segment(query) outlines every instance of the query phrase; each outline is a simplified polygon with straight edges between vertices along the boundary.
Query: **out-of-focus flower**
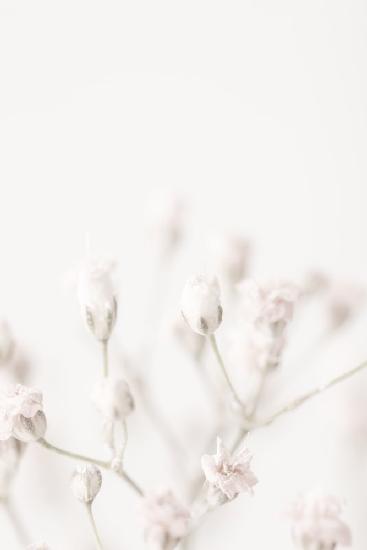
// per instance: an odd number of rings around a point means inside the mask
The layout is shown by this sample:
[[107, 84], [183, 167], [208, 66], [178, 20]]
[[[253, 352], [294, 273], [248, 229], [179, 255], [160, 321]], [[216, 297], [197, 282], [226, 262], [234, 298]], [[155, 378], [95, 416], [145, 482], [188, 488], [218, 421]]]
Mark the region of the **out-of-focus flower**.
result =
[[98, 340], [105, 341], [109, 339], [115, 324], [117, 316], [117, 304], [116, 293], [112, 279], [112, 272], [115, 267], [113, 262], [98, 259], [88, 258], [81, 265], [78, 274], [78, 281], [77, 290], [82, 316], [87, 326]]
[[316, 491], [299, 497], [293, 505], [289, 513], [292, 523], [292, 534], [295, 541], [301, 548], [306, 550], [316, 548], [321, 548], [324, 550], [333, 550], [340, 546], [351, 546], [351, 533], [349, 528], [345, 522], [340, 518], [342, 510], [340, 502], [336, 497]]
[[9, 326], [7, 322], [3, 320], [0, 320], [0, 365], [6, 364], [12, 358], [15, 347], [15, 344], [13, 336]]
[[47, 426], [46, 418], [43, 412], [42, 393], [34, 388], [29, 388], [20, 384], [9, 384], [1, 388], [0, 393], [0, 440], [6, 440], [13, 436], [21, 441], [25, 442], [36, 441], [44, 436]]
[[14, 477], [18, 469], [21, 453], [21, 443], [17, 440], [13, 438], [10, 438], [5, 441], [0, 441], [0, 500], [8, 497], [10, 488]]
[[77, 467], [73, 473], [71, 483], [73, 492], [76, 498], [83, 503], [91, 503], [99, 492], [102, 484], [102, 474], [98, 467], [92, 464], [87, 464], [82, 466]]
[[246, 492], [253, 493], [253, 487], [258, 481], [251, 469], [252, 454], [244, 447], [232, 457], [229, 452], [224, 446], [221, 439], [217, 437], [217, 451], [215, 455], [204, 455], [201, 460], [201, 464], [207, 481], [210, 487], [220, 492], [224, 497], [222, 503], [233, 499], [237, 497], [239, 493]]
[[363, 289], [357, 285], [345, 283], [333, 283], [330, 288], [329, 294], [327, 300], [329, 323], [332, 330], [338, 329], [354, 316], [359, 310], [361, 306], [365, 302], [366, 296], [365, 288]]
[[147, 206], [147, 212], [151, 233], [155, 236], [163, 257], [167, 257], [175, 250], [181, 241], [184, 231], [184, 220], [185, 206], [184, 201], [180, 195], [160, 192], [155, 192]]
[[92, 393], [92, 399], [100, 413], [101, 413], [105, 420], [115, 421], [116, 420], [124, 420], [134, 409], [134, 401], [128, 384], [123, 378], [113, 378], [109, 377], [99, 381]]
[[182, 318], [182, 316], [176, 320], [173, 325], [173, 332], [177, 340], [181, 345], [184, 350], [196, 360], [200, 359], [204, 350], [206, 341], [201, 334], [198, 334], [192, 330]]
[[194, 332], [203, 335], [209, 335], [215, 332], [221, 323], [222, 319], [222, 307], [220, 301], [220, 288], [217, 279], [198, 275], [190, 278], [185, 285], [182, 296], [181, 305], [181, 311], [185, 320]]
[[219, 275], [228, 283], [231, 285], [235, 285], [247, 275], [247, 271], [250, 251], [250, 245], [247, 239], [240, 236], [219, 237], [213, 244], [213, 250], [215, 258], [215, 265]]
[[310, 297], [318, 295], [322, 292], [326, 291], [330, 284], [330, 280], [328, 276], [324, 273], [320, 271], [309, 271], [305, 276], [304, 280], [302, 284], [302, 297]]
[[299, 291], [295, 285], [288, 283], [277, 283], [264, 286], [260, 286], [255, 282], [251, 280], [246, 280], [241, 283], [240, 288], [245, 313], [256, 323], [270, 325], [286, 324], [290, 322], [293, 316], [295, 304], [299, 296]]
[[40, 542], [29, 545], [27, 548], [27, 550], [50, 550], [50, 547], [44, 542]]
[[188, 534], [190, 522], [190, 513], [177, 499], [171, 491], [164, 491], [159, 493], [146, 496], [143, 500], [142, 509], [142, 513], [146, 540], [152, 549], [157, 550], [172, 550], [181, 538]]

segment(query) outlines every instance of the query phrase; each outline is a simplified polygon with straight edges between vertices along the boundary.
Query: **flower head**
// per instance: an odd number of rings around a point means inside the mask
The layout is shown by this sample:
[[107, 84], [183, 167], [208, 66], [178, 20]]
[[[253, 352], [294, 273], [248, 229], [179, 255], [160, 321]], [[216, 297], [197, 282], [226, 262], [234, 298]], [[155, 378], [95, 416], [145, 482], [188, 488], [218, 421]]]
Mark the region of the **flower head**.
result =
[[218, 436], [217, 441], [217, 453], [214, 455], [204, 455], [201, 460], [201, 464], [207, 481], [210, 487], [220, 492], [225, 497], [225, 501], [232, 500], [237, 497], [239, 493], [246, 492], [253, 493], [253, 487], [258, 481], [250, 468], [252, 456], [246, 448], [242, 448], [239, 452], [232, 456], [224, 446], [222, 441]]
[[195, 332], [202, 335], [208, 335], [214, 333], [221, 323], [222, 319], [222, 307], [220, 301], [220, 290], [218, 282], [216, 278], [210, 278], [198, 275], [189, 279], [186, 284], [183, 291], [181, 303], [181, 311], [184, 318], [187, 323], [191, 328]]
[[190, 515], [189, 511], [180, 503], [171, 491], [164, 491], [159, 493], [146, 496], [143, 501], [142, 510], [146, 541], [156, 550], [170, 550], [174, 548], [180, 538], [186, 535], [189, 529]]
[[99, 341], [108, 341], [115, 324], [117, 316], [117, 305], [116, 294], [111, 275], [115, 265], [114, 263], [98, 259], [87, 258], [81, 265], [78, 274], [78, 297], [81, 309], [82, 316], [85, 321], [87, 326]]
[[80, 501], [84, 503], [88, 503], [92, 502], [100, 490], [102, 483], [102, 474], [98, 467], [92, 464], [85, 464], [87, 465], [80, 466], [76, 468], [72, 476], [71, 484], [75, 497]]
[[0, 440], [6, 440], [13, 436], [21, 441], [28, 442], [37, 440], [43, 437], [47, 428], [46, 418], [43, 412], [42, 393], [35, 389], [24, 386], [20, 384], [11, 384], [1, 388], [0, 393]]
[[289, 514], [293, 522], [292, 533], [295, 541], [303, 548], [315, 547], [327, 550], [332, 550], [339, 546], [349, 546], [351, 543], [351, 533], [349, 528], [340, 518], [342, 508], [339, 500], [334, 496], [323, 493], [319, 492], [311, 492], [306, 495], [301, 496], [294, 502]]
[[92, 399], [105, 420], [111, 421], [118, 420], [124, 420], [134, 409], [134, 400], [127, 382], [121, 378], [113, 378], [109, 377], [100, 381], [96, 386], [92, 394]]

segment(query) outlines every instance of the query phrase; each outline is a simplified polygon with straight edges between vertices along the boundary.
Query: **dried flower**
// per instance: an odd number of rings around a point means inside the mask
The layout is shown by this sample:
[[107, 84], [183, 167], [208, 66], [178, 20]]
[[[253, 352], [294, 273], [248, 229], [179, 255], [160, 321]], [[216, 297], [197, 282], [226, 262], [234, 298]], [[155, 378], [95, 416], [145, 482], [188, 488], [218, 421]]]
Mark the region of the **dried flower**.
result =
[[225, 281], [232, 285], [235, 285], [245, 277], [247, 269], [250, 250], [249, 241], [240, 236], [230, 236], [228, 237], [222, 237], [216, 240], [213, 244], [215, 259], [215, 264], [218, 272]]
[[239, 493], [246, 492], [253, 493], [253, 487], [258, 481], [250, 468], [252, 456], [246, 448], [243, 448], [232, 457], [229, 452], [224, 446], [221, 439], [217, 437], [217, 451], [215, 455], [204, 455], [201, 460], [201, 464], [207, 481], [210, 487], [220, 492], [224, 498], [224, 502], [235, 499]]
[[72, 476], [71, 484], [75, 497], [80, 501], [84, 503], [91, 503], [99, 492], [102, 484], [102, 474], [98, 467], [92, 464], [87, 464], [82, 466], [77, 467]]
[[145, 538], [149, 545], [156, 550], [170, 550], [174, 548], [180, 539], [186, 535], [189, 529], [190, 515], [189, 511], [179, 502], [171, 491], [164, 491], [157, 494], [146, 496], [143, 501], [142, 508], [142, 512], [145, 531]]
[[104, 419], [112, 421], [117, 420], [124, 420], [134, 409], [134, 400], [128, 384], [124, 379], [108, 377], [98, 382], [92, 394], [92, 399], [100, 413], [103, 415]]
[[293, 317], [294, 307], [299, 295], [298, 289], [293, 284], [285, 283], [273, 284], [261, 287], [252, 280], [245, 280], [240, 286], [245, 311], [256, 324], [274, 325], [285, 324], [289, 323]]
[[8, 497], [11, 484], [17, 471], [21, 455], [21, 443], [12, 437], [4, 441], [0, 441], [0, 500]]
[[43, 412], [42, 393], [38, 390], [17, 384], [13, 384], [1, 387], [0, 398], [0, 440], [6, 440], [13, 436], [21, 441], [25, 442], [36, 441], [44, 436], [47, 426], [46, 418]]
[[195, 332], [202, 335], [209, 335], [215, 332], [221, 323], [222, 319], [222, 307], [220, 301], [220, 287], [216, 278], [210, 278], [198, 275], [189, 279], [186, 284], [183, 291], [181, 303], [181, 311], [184, 318], [187, 323], [191, 328]]
[[15, 348], [15, 344], [12, 333], [9, 326], [7, 322], [1, 319], [0, 324], [0, 364], [4, 364], [8, 362], [12, 357]]
[[98, 340], [103, 341], [107, 341], [111, 334], [115, 324], [117, 316], [117, 305], [116, 294], [112, 280], [111, 274], [115, 266], [114, 263], [98, 259], [89, 258], [82, 263], [78, 275], [78, 297], [81, 309], [82, 316], [87, 326]]
[[180, 316], [173, 325], [173, 331], [175, 336], [177, 340], [181, 345], [184, 350], [196, 360], [199, 360], [202, 355], [203, 351], [205, 347], [206, 340], [201, 335], [194, 332], [188, 327], [187, 323]]
[[324, 550], [333, 550], [338, 546], [351, 546], [351, 533], [349, 527], [342, 521], [340, 517], [342, 510], [340, 502], [336, 497], [317, 491], [299, 497], [293, 505], [289, 513], [293, 523], [292, 530], [293, 538], [298, 545], [306, 550], [313, 548], [321, 548]]

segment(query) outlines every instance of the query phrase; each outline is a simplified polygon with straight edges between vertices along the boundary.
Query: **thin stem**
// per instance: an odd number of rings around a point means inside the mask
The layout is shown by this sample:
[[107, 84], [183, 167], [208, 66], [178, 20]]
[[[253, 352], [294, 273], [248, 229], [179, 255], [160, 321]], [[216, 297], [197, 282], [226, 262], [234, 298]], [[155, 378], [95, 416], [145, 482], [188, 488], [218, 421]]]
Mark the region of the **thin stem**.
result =
[[85, 462], [89, 462], [97, 465], [105, 469], [112, 471], [117, 474], [120, 478], [124, 479], [137, 494], [142, 497], [144, 493], [137, 483], [131, 479], [129, 475], [122, 470], [117, 472], [112, 469], [110, 462], [97, 459], [76, 453], [65, 450], [55, 446], [50, 443], [43, 438], [42, 438], [37, 441], [45, 448], [60, 455], [65, 456], [72, 459], [80, 460]]
[[209, 338], [211, 345], [219, 365], [221, 369], [229, 389], [235, 402], [239, 405], [241, 409], [244, 409], [244, 405], [238, 395], [229, 377], [228, 373], [221, 355], [219, 351], [216, 339], [214, 334], [211, 334]]
[[12, 525], [19, 542], [23, 546], [29, 543], [29, 538], [27, 534], [26, 530], [13, 505], [8, 498], [0, 501]]
[[299, 407], [307, 401], [334, 386], [353, 376], [367, 367], [367, 360], [359, 365], [348, 371], [313, 389], [291, 401], [268, 418], [253, 425], [250, 429], [254, 429], [267, 426], [274, 422], [276, 419], [284, 414], [292, 411]]
[[87, 504], [86, 502], [86, 508], [90, 521], [96, 541], [96, 543], [98, 550], [104, 550], [103, 547], [100, 536], [99, 535], [95, 520], [93, 515], [92, 508], [92, 502], [88, 502]]
[[109, 365], [108, 346], [108, 340], [104, 340], [101, 342], [102, 346], [103, 366], [103, 375], [106, 379], [107, 378], [109, 373]]

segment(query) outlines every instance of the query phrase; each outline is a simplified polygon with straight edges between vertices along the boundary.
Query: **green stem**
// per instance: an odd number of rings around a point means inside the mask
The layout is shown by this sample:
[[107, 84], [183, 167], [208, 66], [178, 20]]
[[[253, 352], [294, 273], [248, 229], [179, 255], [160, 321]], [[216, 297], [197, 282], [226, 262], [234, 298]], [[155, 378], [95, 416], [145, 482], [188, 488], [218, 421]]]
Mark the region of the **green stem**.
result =
[[221, 355], [219, 351], [216, 339], [214, 334], [211, 334], [209, 338], [210, 340], [211, 346], [213, 350], [226, 382], [234, 400], [239, 406], [242, 409], [244, 409], [244, 405], [238, 395], [229, 377], [228, 373]]

